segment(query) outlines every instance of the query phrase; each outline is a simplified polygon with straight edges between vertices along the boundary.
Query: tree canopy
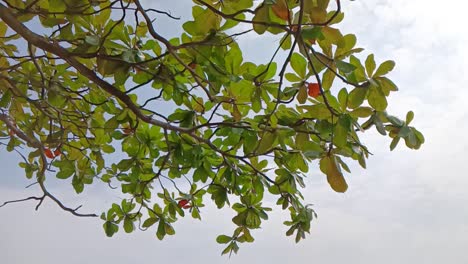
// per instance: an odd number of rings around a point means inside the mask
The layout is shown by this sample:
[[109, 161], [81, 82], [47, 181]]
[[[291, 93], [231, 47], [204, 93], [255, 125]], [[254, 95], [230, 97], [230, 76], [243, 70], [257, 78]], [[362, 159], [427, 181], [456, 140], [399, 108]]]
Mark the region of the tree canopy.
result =
[[[25, 176], [40, 186], [41, 195], [3, 203], [36, 200], [38, 209], [44, 199], [50, 199], [63, 209], [77, 216], [98, 217], [93, 213], [82, 213], [83, 209], [69, 207], [47, 189], [47, 178], [70, 179], [76, 193], [81, 193], [87, 185], [100, 181], [120, 190], [126, 196], [100, 215], [106, 235], [111, 236], [121, 228], [128, 234], [136, 229], [151, 229], [159, 239], [175, 234], [173, 223], [186, 215], [200, 219], [205, 203], [213, 202], [218, 208], [229, 207], [235, 212], [233, 233], [217, 236], [217, 243], [227, 244], [223, 253], [237, 252], [241, 243], [254, 241], [251, 231], [259, 228], [272, 209], [262, 205], [263, 199], [276, 199], [278, 207], [290, 214], [286, 236], [294, 235], [296, 242], [304, 238], [315, 215], [313, 208], [303, 198], [304, 178], [321, 172], [335, 192], [346, 192], [345, 172], [351, 173], [347, 163], [356, 162], [364, 168], [370, 152], [360, 139], [364, 131], [372, 129], [391, 138], [390, 149], [394, 149], [402, 138], [407, 148], [418, 149], [424, 142], [424, 136], [410, 124], [414, 115], [410, 110], [404, 120], [387, 113], [387, 97], [399, 89], [386, 75], [396, 66], [392, 60], [376, 63], [373, 53], [363, 56], [354, 34], [341, 32], [339, 25], [344, 18], [340, 0], [193, 0], [192, 20], [183, 21], [183, 33], [177, 38], [164, 37], [154, 20], [161, 16], [178, 19], [173, 13], [152, 7], [149, 2], [143, 5], [141, 0], [5, 0], [0, 3], [0, 148], [21, 155]], [[271, 56], [261, 65], [244, 58], [237, 40], [245, 35], [261, 36], [268, 34], [277, 35], [279, 41], [271, 44]]]

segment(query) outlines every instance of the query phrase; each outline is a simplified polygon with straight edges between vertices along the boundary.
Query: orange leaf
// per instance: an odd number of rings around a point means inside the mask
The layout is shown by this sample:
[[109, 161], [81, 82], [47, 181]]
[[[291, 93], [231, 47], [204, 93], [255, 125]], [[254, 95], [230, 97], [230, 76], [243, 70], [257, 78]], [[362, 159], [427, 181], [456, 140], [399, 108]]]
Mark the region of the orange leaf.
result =
[[122, 128], [123, 134], [125, 135], [129, 135], [133, 133], [135, 131], [130, 127], [126, 126]]
[[291, 25], [290, 28], [292, 32], [297, 32], [298, 28], [299, 28], [298, 25]]
[[311, 45], [317, 44], [316, 43], [316, 39], [311, 39], [306, 41]]
[[290, 14], [290, 12], [284, 0], [279, 0], [281, 1], [278, 1], [272, 6], [272, 10], [276, 16], [277, 16], [283, 20], [289, 20]]
[[45, 147], [44, 152], [45, 156], [51, 159], [53, 159], [55, 157], [54, 154], [50, 149], [46, 148]]
[[308, 95], [312, 97], [317, 98], [320, 94], [320, 87], [318, 83], [308, 83]]

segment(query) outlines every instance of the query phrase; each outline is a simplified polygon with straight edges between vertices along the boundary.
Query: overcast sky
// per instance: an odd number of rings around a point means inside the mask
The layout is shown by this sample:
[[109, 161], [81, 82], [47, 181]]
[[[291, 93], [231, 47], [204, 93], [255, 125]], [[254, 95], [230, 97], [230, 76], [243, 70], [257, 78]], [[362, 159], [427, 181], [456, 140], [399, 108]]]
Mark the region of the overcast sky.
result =
[[[152, 231], [127, 234], [121, 232], [112, 238], [105, 238], [101, 220], [76, 218], [58, 208], [48, 200], [36, 213], [33, 201], [0, 208], [0, 259], [2, 263], [33, 263], [37, 264], [64, 263], [159, 263], [164, 262], [181, 263], [186, 260], [192, 263], [306, 263], [336, 264], [345, 262], [366, 264], [415, 263], [468, 263], [468, 256], [465, 251], [468, 244], [468, 159], [465, 154], [468, 150], [468, 107], [467, 103], [468, 35], [465, 18], [468, 5], [465, 1], [407, 0], [368, 1], [358, 0], [353, 2], [344, 1], [345, 20], [341, 28], [344, 33], [355, 33], [358, 38], [358, 45], [375, 54], [378, 63], [391, 58], [398, 64], [391, 76], [401, 90], [391, 96], [389, 112], [404, 116], [409, 109], [416, 113], [414, 124], [425, 134], [426, 142], [419, 151], [411, 151], [401, 145], [393, 152], [388, 151], [390, 140], [367, 132], [363, 139], [374, 154], [369, 160], [367, 170], [352, 166], [353, 173], [347, 176], [349, 188], [345, 194], [338, 194], [330, 190], [324, 175], [313, 172], [307, 180], [306, 200], [314, 204], [320, 218], [312, 223], [311, 233], [306, 240], [297, 244], [283, 233], [287, 230], [281, 223], [288, 217], [286, 213], [275, 209], [261, 230], [254, 231], [255, 243], [242, 245], [238, 255], [229, 258], [219, 255], [223, 247], [215, 243], [216, 234], [231, 233], [234, 227], [231, 221], [231, 212], [222, 213], [209, 207], [203, 213], [203, 222], [184, 219], [175, 224], [177, 234], [159, 242]], [[23, 189], [29, 183], [16, 165], [19, 157], [0, 148], [0, 201], [16, 199], [38, 194], [37, 188]], [[83, 212], [99, 212], [120, 199], [117, 194], [102, 193], [99, 185], [88, 188], [80, 197], [73, 196], [70, 186], [58, 185], [50, 190], [72, 207], [84, 203]], [[250, 38], [240, 38], [240, 43], [246, 49], [245, 58], [259, 62], [270, 54], [267, 49]], [[173, 15], [188, 19], [190, 0], [164, 1], [153, 3], [155, 7], [171, 10]], [[175, 30], [162, 18], [154, 22], [167, 36]], [[269, 40], [277, 42], [279, 37], [270, 37]]]

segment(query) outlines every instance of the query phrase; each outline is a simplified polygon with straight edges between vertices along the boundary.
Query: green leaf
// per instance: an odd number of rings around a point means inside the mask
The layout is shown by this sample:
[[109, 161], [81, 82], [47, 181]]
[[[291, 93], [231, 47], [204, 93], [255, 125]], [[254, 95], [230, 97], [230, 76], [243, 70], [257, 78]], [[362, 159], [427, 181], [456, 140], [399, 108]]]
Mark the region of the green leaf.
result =
[[269, 13], [269, 9], [266, 5], [262, 5], [260, 8], [256, 9], [255, 15], [254, 16], [252, 20], [253, 22], [253, 27], [254, 31], [258, 34], [262, 34], [267, 30], [268, 26], [259, 23], [266, 23], [270, 20]]
[[57, 178], [62, 179], [66, 179], [72, 176], [75, 172], [75, 168], [71, 167], [62, 167], [58, 173], [56, 175]]
[[306, 74], [306, 70], [307, 64], [306, 60], [299, 54], [297, 53], [293, 53], [290, 60], [291, 66], [301, 79], [304, 79]]
[[393, 138], [393, 139], [390, 145], [390, 150], [393, 151], [397, 145], [400, 139], [400, 137], [397, 137]]
[[94, 35], [89, 35], [85, 37], [85, 42], [93, 46], [99, 46], [100, 42], [100, 38], [98, 36]]
[[[175, 233], [175, 229], [168, 223], [166, 223], [165, 226], [165, 231], [167, 235], [174, 235]], [[195, 210], [191, 212], [193, 213], [195, 211], [199, 211], [195, 209], [193, 209]]]
[[263, 135], [259, 142], [256, 153], [264, 153], [274, 147], [274, 143], [277, 137], [277, 135], [278, 134], [267, 131], [266, 130]]
[[283, 38], [282, 38], [280, 42], [281, 44], [281, 48], [284, 50], [288, 50], [290, 49], [292, 45], [292, 41], [291, 38], [292, 38], [290, 34], [285, 34]]
[[247, 212], [242, 212], [240, 213], [234, 217], [232, 219], [233, 223], [234, 223], [239, 226], [243, 226], [246, 225]]
[[302, 78], [301, 78], [295, 74], [291, 73], [286, 73], [285, 76], [286, 80], [288, 80], [290, 82], [298, 82], [302, 81]]
[[147, 219], [146, 219], [143, 224], [142, 227], [144, 228], [148, 228], [155, 224], [157, 222], [158, 222], [159, 219], [154, 217], [152, 217]]
[[330, 89], [332, 86], [334, 80], [336, 76], [330, 69], [327, 69], [324, 73], [322, 79], [322, 87], [325, 91]]
[[409, 111], [406, 116], [406, 124], [409, 125], [413, 119], [414, 117], [414, 113], [413, 111]]
[[385, 96], [378, 87], [374, 86], [371, 86], [369, 90], [368, 101], [371, 107], [378, 111], [384, 111], [387, 107], [387, 101]]
[[232, 237], [225, 235], [219, 235], [216, 239], [217, 243], [222, 244], [226, 244], [232, 241]]
[[349, 73], [353, 72], [356, 68], [356, 66], [352, 64], [339, 60], [335, 61], [337, 68], [341, 71], [345, 73]]
[[407, 126], [405, 126], [401, 128], [398, 134], [399, 137], [404, 137], [402, 138], [408, 137], [411, 132], [411, 129]]
[[244, 229], [243, 236], [245, 239], [245, 241], [250, 243], [254, 241], [254, 239], [251, 235], [250, 231], [248, 229]]
[[161, 220], [160, 219], [157, 230], [156, 235], [159, 240], [162, 240], [165, 236], [166, 235], [165, 222]]
[[405, 141], [406, 145], [410, 148], [417, 148], [418, 142], [417, 138], [413, 131], [411, 129], [410, 132], [406, 138], [405, 137]]
[[104, 76], [120, 74], [125, 73], [127, 73], [130, 68], [130, 66], [124, 62], [117, 60], [110, 60], [99, 57], [98, 57], [96, 61], [97, 61], [97, 70], [100, 74]]
[[342, 44], [343, 40], [343, 36], [339, 30], [328, 26], [324, 26], [326, 27], [322, 27], [322, 31], [324, 38], [325, 39], [333, 44], [340, 46], [344, 44]]
[[137, 63], [139, 61], [138, 58], [138, 51], [137, 51], [133, 49], [127, 49], [129, 50], [125, 50], [122, 54], [121, 57], [124, 62], [131, 63]]
[[354, 117], [365, 118], [370, 116], [374, 113], [373, 112], [372, 108], [368, 107], [359, 107], [350, 112], [350, 115]]
[[380, 85], [381, 88], [383, 92], [387, 95], [392, 91], [398, 91], [398, 89], [396, 85], [389, 79], [385, 77], [378, 77], [376, 79]]
[[207, 192], [211, 194], [211, 199], [214, 200], [218, 208], [222, 208], [223, 207], [225, 203], [229, 203], [227, 193], [227, 191], [225, 187], [217, 185], [210, 185], [210, 186], [207, 191]]
[[320, 27], [306, 27], [301, 30], [301, 35], [304, 40], [312, 40], [323, 39], [324, 37], [322, 33], [322, 28]]
[[422, 133], [416, 129], [414, 128], [412, 128], [412, 130], [420, 144], [423, 144], [425, 141], [425, 139]]
[[133, 221], [129, 217], [125, 217], [124, 219], [124, 223], [123, 228], [124, 226], [124, 231], [127, 233], [131, 233], [134, 229], [134, 225]]
[[373, 76], [373, 73], [376, 67], [376, 64], [374, 59], [374, 55], [372, 54], [370, 54], [366, 59], [365, 63], [366, 71], [368, 76]]
[[5, 23], [1, 22], [0, 23], [0, 37], [5, 37], [5, 35], [7, 31], [8, 28]]
[[238, 250], [238, 247], [236, 242], [232, 241], [234, 242], [232, 242], [222, 251], [222, 255], [229, 253], [235, 252], [235, 254]]
[[308, 105], [300, 106], [301, 109], [305, 109], [306, 111], [304, 115], [304, 117], [308, 118], [327, 119], [332, 116], [331, 115], [330, 111], [325, 104], [317, 104], [315, 105]]
[[351, 126], [351, 122], [349, 119], [349, 117], [344, 115], [345, 116], [340, 116], [339, 120], [335, 126], [335, 131], [334, 135], [333, 142], [336, 146], [344, 148], [346, 146], [347, 142], [348, 133], [350, 130]]
[[338, 100], [341, 106], [341, 110], [344, 111], [346, 110], [347, 106], [348, 96], [348, 92], [346, 88], [343, 88], [339, 91], [338, 96]]
[[0, 107], [7, 108], [10, 103], [12, 97], [12, 93], [10, 89], [7, 89], [4, 93], [0, 100]]
[[352, 81], [353, 82], [359, 82], [366, 81], [367, 79], [367, 77], [365, 73], [365, 69], [361, 62], [358, 58], [353, 55], [352, 55], [348, 58], [350, 58], [350, 63], [356, 67], [356, 69], [352, 74], [348, 75], [348, 80]]
[[392, 124], [392, 125], [397, 126], [399, 127], [404, 125], [404, 122], [398, 118], [390, 115], [386, 115], [387, 120]]
[[377, 77], [385, 75], [389, 72], [393, 70], [395, 66], [395, 62], [391, 60], [389, 60], [384, 62], [378, 67], [378, 68], [373, 77]]
[[379, 117], [375, 114], [374, 113], [372, 120], [375, 125], [377, 130], [380, 134], [385, 136], [386, 135], [386, 131], [384, 126], [382, 122]]
[[364, 101], [366, 97], [368, 89], [366, 88], [359, 88], [359, 87], [354, 89], [349, 93], [348, 100], [348, 107], [352, 109], [354, 109], [360, 106]]
[[308, 97], [307, 88], [305, 85], [301, 85], [303, 86], [299, 87], [299, 90], [297, 95], [297, 99], [300, 104], [304, 104], [307, 100]]
[[112, 237], [117, 231], [118, 233], [119, 226], [109, 221], [106, 221], [103, 225], [105, 232], [108, 237]]
[[200, 181], [204, 183], [207, 181], [208, 177], [208, 173], [205, 169], [203, 165], [203, 164], [195, 170], [193, 175], [193, 179], [196, 183], [196, 181]]
[[49, 0], [49, 12], [64, 12], [66, 10], [67, 6], [66, 7], [66, 2], [62, 0]]

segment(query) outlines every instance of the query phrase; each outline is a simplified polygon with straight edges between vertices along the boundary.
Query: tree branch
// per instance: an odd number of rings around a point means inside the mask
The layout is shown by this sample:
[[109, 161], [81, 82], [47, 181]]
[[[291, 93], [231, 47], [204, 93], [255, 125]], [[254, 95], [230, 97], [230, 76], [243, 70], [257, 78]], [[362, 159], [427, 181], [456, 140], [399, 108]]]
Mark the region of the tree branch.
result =
[[42, 146], [36, 138], [31, 138], [29, 137], [20, 130], [15, 124], [14, 120], [13, 120], [6, 114], [0, 113], [0, 121], [3, 121], [12, 132], [20, 138], [27, 142], [31, 147], [36, 148], [42, 148]]
[[1, 205], [0, 204], [0, 208], [7, 205], [7, 204], [14, 203], [22, 202], [30, 200], [39, 200], [39, 201], [44, 199], [44, 196], [40, 197], [31, 196], [31, 197], [20, 199], [7, 201], [5, 202]]
[[182, 128], [154, 119], [149, 116], [144, 114], [138, 106], [134, 104], [130, 97], [126, 93], [121, 91], [100, 77], [92, 70], [87, 67], [74, 58], [72, 54], [55, 42], [50, 42], [45, 38], [33, 32], [16, 19], [16, 18], [7, 7], [0, 3], [0, 18], [13, 30], [23, 37], [27, 41], [33, 45], [46, 51], [56, 55], [67, 62], [81, 74], [110, 94], [116, 97], [120, 100], [139, 118], [145, 122], [158, 126], [162, 128], [183, 133], [189, 133], [191, 129]]

